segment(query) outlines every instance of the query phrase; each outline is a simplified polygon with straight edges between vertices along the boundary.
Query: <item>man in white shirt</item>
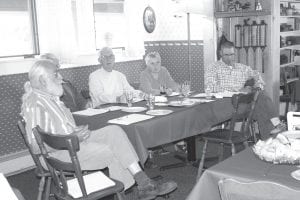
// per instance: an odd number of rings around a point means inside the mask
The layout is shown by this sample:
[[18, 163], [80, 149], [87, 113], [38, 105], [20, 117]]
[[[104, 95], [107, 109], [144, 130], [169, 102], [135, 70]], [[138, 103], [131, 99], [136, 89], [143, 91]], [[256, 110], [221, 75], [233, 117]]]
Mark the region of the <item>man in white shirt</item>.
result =
[[141, 92], [133, 88], [128, 82], [125, 75], [120, 72], [113, 69], [115, 62], [115, 56], [112, 51], [112, 49], [108, 47], [105, 47], [100, 50], [98, 60], [101, 66], [101, 68], [97, 70], [90, 74], [89, 79], [89, 86], [90, 94], [93, 103], [93, 107], [95, 107], [105, 103], [126, 103], [125, 94], [124, 96], [125, 91], [132, 91], [134, 97], [138, 97]]

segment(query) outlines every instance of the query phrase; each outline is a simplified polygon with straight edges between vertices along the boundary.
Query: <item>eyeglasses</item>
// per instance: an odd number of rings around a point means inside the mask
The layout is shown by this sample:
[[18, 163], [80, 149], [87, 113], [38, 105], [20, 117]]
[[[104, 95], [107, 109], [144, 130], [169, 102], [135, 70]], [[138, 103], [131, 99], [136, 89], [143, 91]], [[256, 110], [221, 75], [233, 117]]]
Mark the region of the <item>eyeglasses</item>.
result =
[[113, 54], [109, 55], [104, 55], [100, 57], [103, 59], [115, 59], [115, 55]]
[[231, 54], [223, 54], [223, 56], [229, 56], [227, 57], [231, 56], [235, 56], [235, 54], [233, 53]]

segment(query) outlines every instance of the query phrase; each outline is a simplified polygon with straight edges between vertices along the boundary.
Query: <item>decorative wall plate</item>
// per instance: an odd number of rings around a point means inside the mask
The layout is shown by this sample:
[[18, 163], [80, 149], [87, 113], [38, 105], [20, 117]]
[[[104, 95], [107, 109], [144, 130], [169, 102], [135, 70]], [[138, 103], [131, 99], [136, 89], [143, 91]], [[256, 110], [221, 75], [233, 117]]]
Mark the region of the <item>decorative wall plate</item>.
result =
[[143, 16], [143, 21], [145, 29], [148, 33], [152, 33], [154, 30], [156, 26], [156, 18], [154, 10], [149, 6], [145, 8]]

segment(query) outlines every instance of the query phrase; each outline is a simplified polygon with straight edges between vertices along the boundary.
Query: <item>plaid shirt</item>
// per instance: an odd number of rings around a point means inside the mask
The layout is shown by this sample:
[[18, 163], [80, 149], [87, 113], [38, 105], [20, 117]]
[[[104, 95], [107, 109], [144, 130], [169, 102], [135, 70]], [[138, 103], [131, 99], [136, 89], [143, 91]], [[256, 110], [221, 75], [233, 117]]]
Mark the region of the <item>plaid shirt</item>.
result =
[[211, 64], [208, 68], [206, 72], [205, 79], [205, 84], [206, 88], [207, 88], [214, 92], [233, 91], [238, 91], [242, 89], [243, 88], [246, 81], [252, 78], [254, 78], [255, 82], [255, 86], [260, 88], [263, 89], [264, 84], [265, 84], [259, 72], [255, 70], [254, 70], [249, 66], [239, 63], [235, 63], [233, 67], [231, 66], [226, 65], [224, 62], [220, 60]]

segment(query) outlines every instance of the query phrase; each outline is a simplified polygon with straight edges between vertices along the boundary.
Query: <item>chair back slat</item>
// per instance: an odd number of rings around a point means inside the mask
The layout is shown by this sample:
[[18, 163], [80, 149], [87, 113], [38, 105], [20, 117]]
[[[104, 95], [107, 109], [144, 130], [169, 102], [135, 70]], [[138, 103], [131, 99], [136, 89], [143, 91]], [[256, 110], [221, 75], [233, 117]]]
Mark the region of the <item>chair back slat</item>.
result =
[[[67, 135], [63, 135], [55, 134], [55, 138], [53, 134], [45, 132], [38, 126], [36, 128], [43, 142], [44, 142], [50, 147], [54, 149], [61, 150], [68, 150], [70, 149], [70, 145], [72, 145], [72, 149], [73, 148], [75, 152], [78, 151], [79, 151], [79, 144], [78, 137], [74, 135], [71, 134]], [[70, 143], [71, 141], [71, 144]]]
[[[253, 115], [255, 107], [259, 93], [259, 89], [256, 89], [250, 93], [246, 94], [239, 94], [233, 95], [232, 99], [232, 106], [233, 104], [234, 111], [231, 118], [230, 124], [230, 128], [231, 132], [229, 137], [231, 138], [234, 130], [235, 124], [238, 122], [242, 122], [241, 129], [241, 133], [246, 137], [250, 136], [250, 125], [253, 119]], [[244, 107], [243, 111], [240, 110], [241, 107]]]
[[38, 154], [33, 151], [31, 146], [28, 140], [25, 127], [26, 127], [26, 123], [25, 123], [24, 119], [19, 119], [17, 123], [18, 128], [21, 134], [25, 144], [28, 149], [31, 156], [34, 162], [37, 167], [38, 172], [37, 173], [41, 174], [46, 173], [46, 171], [42, 165], [40, 159], [41, 155], [42, 156], [39, 152]]

